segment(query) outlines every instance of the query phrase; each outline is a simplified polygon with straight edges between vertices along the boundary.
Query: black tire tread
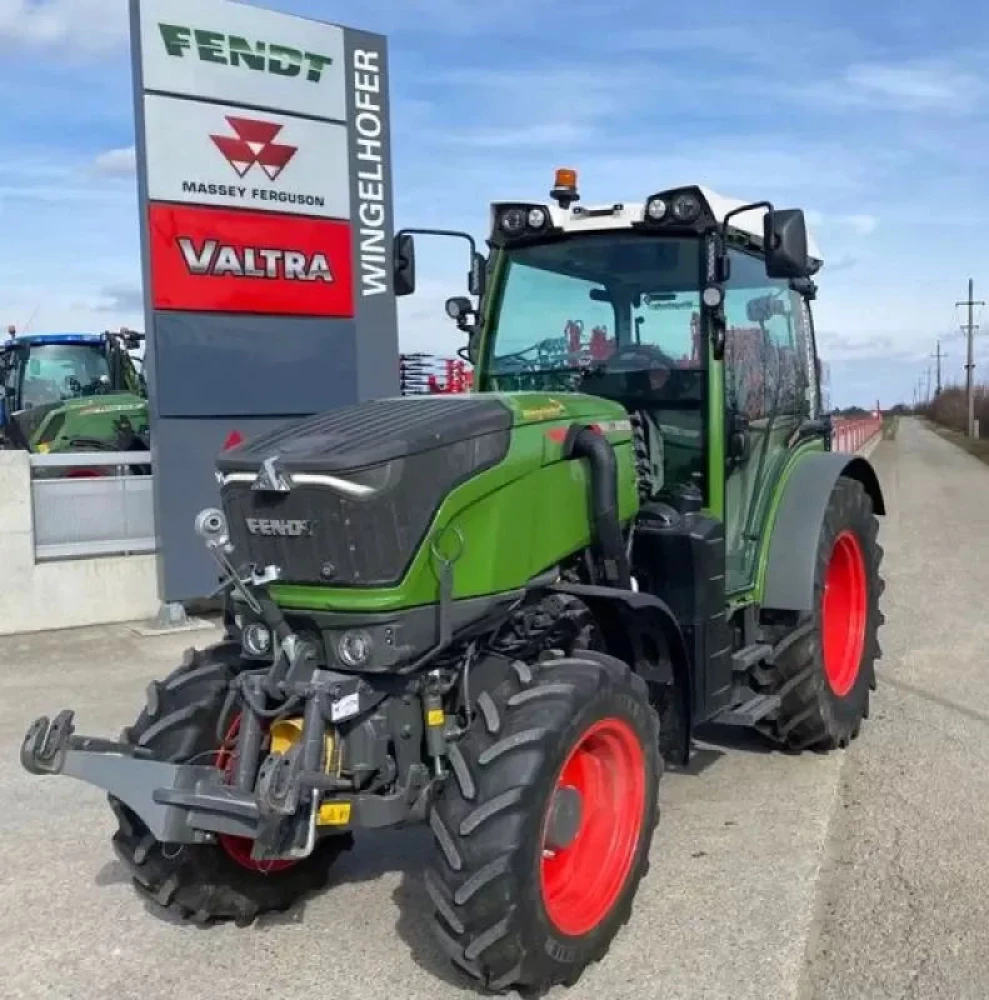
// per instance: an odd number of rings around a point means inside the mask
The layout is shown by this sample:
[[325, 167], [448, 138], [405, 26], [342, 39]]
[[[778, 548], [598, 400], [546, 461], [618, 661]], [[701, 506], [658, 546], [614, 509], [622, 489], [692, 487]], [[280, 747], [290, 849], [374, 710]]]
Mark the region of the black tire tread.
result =
[[[761, 673], [761, 688], [782, 698], [776, 718], [761, 727], [775, 741], [792, 752], [812, 751], [824, 752], [847, 747], [860, 733], [862, 720], [870, 714], [870, 691], [877, 689], [875, 663], [882, 656], [877, 633], [884, 621], [878, 602], [886, 586], [880, 572], [884, 551], [877, 541], [879, 526], [870, 498], [860, 481], [841, 476], [833, 491], [826, 513], [818, 549], [816, 572], [817, 607], [814, 612], [814, 628], [810, 633], [794, 642], [778, 656], [775, 664]], [[852, 690], [840, 702], [830, 691], [822, 668], [820, 640], [820, 589], [834, 537], [846, 527], [855, 527], [862, 545], [869, 585], [867, 631], [860, 676]]]
[[515, 663], [498, 688], [478, 694], [478, 717], [458, 748], [475, 794], [467, 797], [455, 770], [431, 805], [430, 824], [438, 843], [437, 861], [425, 874], [427, 891], [433, 902], [436, 937], [443, 952], [461, 969], [495, 993], [512, 988], [536, 995], [557, 984], [576, 982], [586, 967], [604, 958], [616, 932], [628, 921], [639, 882], [648, 871], [649, 846], [660, 815], [654, 789], [647, 789], [648, 824], [643, 833], [643, 848], [609, 923], [608, 936], [595, 940], [578, 955], [556, 963], [541, 944], [527, 933], [524, 912], [531, 913], [539, 890], [520, 876], [520, 866], [533, 849], [532, 823], [541, 815], [548, 759], [562, 747], [561, 741], [580, 707], [600, 695], [621, 692], [643, 707], [656, 780], [662, 775], [658, 716], [649, 702], [648, 687], [626, 664], [607, 655], [583, 650], [569, 658], [546, 659], [534, 664]]
[[[158, 842], [138, 816], [117, 798], [108, 797], [118, 825], [112, 837], [112, 848], [129, 872], [136, 889], [156, 907], [200, 925], [229, 920], [243, 928], [265, 913], [285, 911], [310, 892], [325, 887], [331, 865], [353, 843], [349, 835], [319, 840], [313, 853], [286, 871], [269, 874], [249, 871], [230, 859], [218, 844], [170, 845]], [[207, 763], [216, 758], [216, 726], [222, 712], [231, 681], [243, 667], [237, 642], [225, 642], [202, 651], [187, 651], [182, 664], [164, 680], [149, 684], [147, 702], [134, 725], [123, 731], [125, 740], [149, 748], [158, 760]]]

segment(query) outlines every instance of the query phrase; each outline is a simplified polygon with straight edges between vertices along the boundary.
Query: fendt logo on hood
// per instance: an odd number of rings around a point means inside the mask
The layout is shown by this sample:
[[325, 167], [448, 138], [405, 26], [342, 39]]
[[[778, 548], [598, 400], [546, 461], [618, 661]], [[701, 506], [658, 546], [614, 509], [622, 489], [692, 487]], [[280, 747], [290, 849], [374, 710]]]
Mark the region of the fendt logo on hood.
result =
[[243, 37], [220, 32], [159, 22], [158, 26], [165, 49], [169, 56], [182, 59], [191, 51], [203, 62], [245, 69], [287, 78], [297, 77], [314, 84], [319, 84], [324, 76], [324, 72], [333, 62], [332, 57], [264, 40], [251, 41]]
[[298, 147], [273, 142], [285, 126], [276, 123], [230, 116], [225, 116], [235, 136], [211, 135], [210, 138], [239, 177], [243, 178], [255, 165], [260, 167], [272, 182], [276, 181], [298, 151]]
[[292, 538], [313, 537], [318, 522], [312, 520], [300, 519], [246, 518], [245, 522], [249, 532], [253, 535], [258, 535], [270, 537], [288, 537]]
[[269, 247], [238, 247], [222, 243], [215, 239], [207, 239], [199, 247], [190, 237], [178, 237], [177, 242], [190, 275], [224, 277], [229, 276], [241, 278], [333, 283], [334, 279], [326, 254], [318, 252], [310, 255], [303, 252]]

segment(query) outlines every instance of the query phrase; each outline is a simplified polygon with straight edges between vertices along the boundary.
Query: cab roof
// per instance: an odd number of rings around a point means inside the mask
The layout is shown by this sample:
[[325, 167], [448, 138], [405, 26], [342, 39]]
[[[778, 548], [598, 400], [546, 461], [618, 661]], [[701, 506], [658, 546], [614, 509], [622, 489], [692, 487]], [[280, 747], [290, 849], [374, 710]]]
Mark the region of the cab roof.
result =
[[[548, 211], [553, 226], [565, 232], [589, 232], [613, 229], [625, 229], [644, 220], [647, 198], [608, 204], [584, 204], [578, 201], [565, 208], [552, 201], [534, 201], [525, 204], [537, 205]], [[667, 189], [669, 193], [689, 191], [701, 194], [716, 222], [723, 222], [729, 212], [752, 202], [723, 195], [710, 188], [699, 185], [683, 185]], [[761, 242], [763, 235], [763, 222], [766, 212], [763, 207], [732, 216], [728, 227], [753, 237]], [[825, 262], [811, 227], [807, 223], [807, 255], [820, 266]], [[506, 202], [492, 203], [492, 225], [499, 210], [522, 202]]]
[[32, 333], [28, 334], [15, 334], [13, 338], [0, 342], [0, 347], [16, 344], [27, 344], [33, 346], [39, 346], [49, 344], [63, 344], [98, 345], [104, 342], [105, 338], [103, 334], [83, 333]]

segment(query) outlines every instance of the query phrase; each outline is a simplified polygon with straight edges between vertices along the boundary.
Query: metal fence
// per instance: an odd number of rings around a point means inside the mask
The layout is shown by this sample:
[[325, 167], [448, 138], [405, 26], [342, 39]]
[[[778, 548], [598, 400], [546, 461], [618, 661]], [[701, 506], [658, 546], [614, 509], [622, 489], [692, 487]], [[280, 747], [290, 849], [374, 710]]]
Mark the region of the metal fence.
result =
[[148, 553], [156, 548], [153, 502], [153, 476], [144, 472], [151, 466], [151, 454], [144, 452], [80, 452], [70, 454], [30, 455], [35, 555], [37, 561]]

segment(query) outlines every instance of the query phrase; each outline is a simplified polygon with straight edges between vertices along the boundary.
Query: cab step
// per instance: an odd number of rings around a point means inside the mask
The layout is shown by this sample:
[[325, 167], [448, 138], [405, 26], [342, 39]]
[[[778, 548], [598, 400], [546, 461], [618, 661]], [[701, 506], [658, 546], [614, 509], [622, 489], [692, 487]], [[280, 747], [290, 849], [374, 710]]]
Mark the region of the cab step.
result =
[[769, 643], [754, 643], [735, 652], [732, 657], [733, 673], [747, 675], [752, 668], [763, 662], [773, 663], [774, 649]]
[[777, 694], [758, 694], [733, 709], [729, 709], [715, 717], [712, 722], [722, 725], [750, 727], [761, 721], [779, 708], [781, 700]]

